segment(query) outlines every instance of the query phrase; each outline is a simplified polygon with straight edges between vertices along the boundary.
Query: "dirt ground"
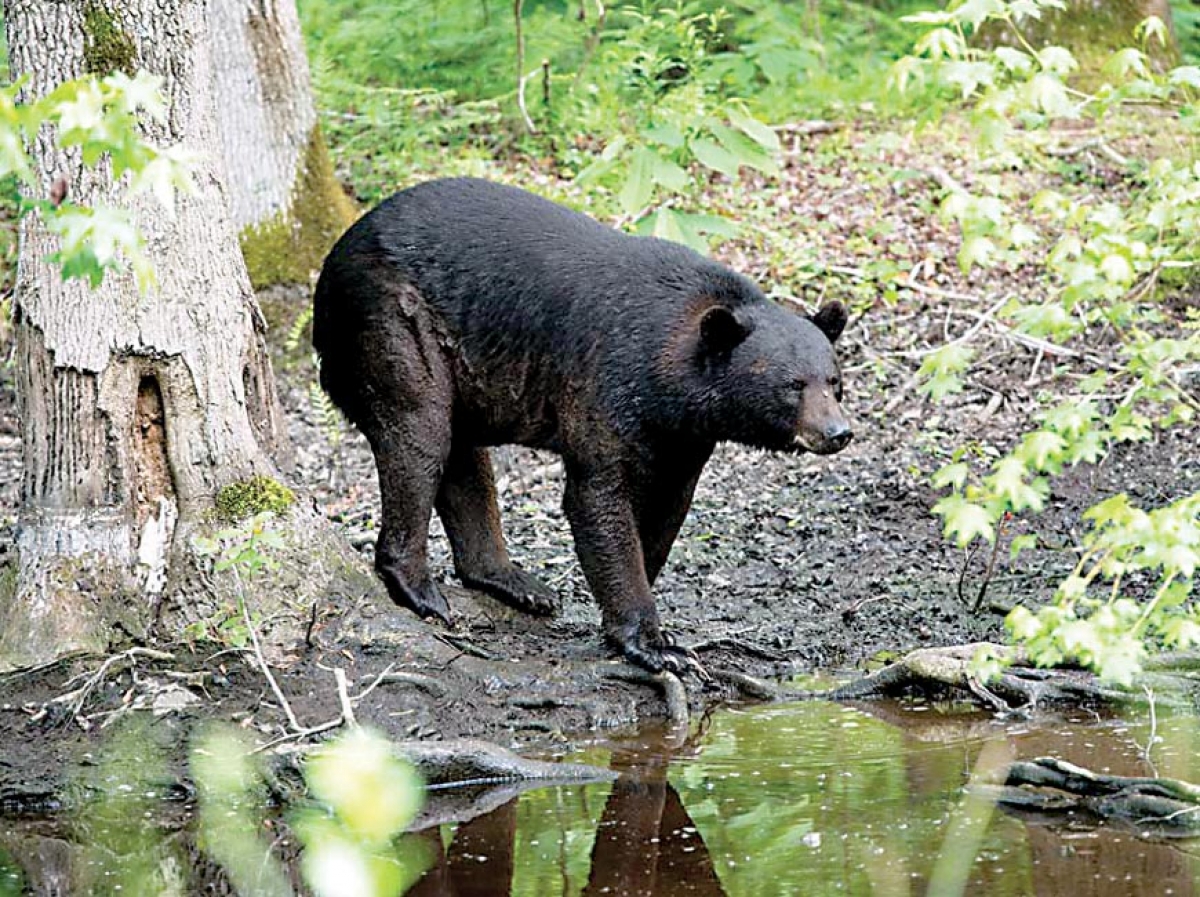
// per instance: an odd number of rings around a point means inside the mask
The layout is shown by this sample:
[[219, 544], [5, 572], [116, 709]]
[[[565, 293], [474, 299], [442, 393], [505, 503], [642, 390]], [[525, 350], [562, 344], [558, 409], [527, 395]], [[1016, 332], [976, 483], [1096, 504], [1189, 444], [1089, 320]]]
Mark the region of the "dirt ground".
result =
[[[1040, 391], [1056, 388], [1054, 359], [1008, 336], [1002, 325], [983, 327], [974, 341], [981, 356], [963, 392], [936, 406], [917, 393], [914, 375], [924, 351], [973, 327], [995, 296], [1025, 290], [1025, 272], [1000, 270], [970, 281], [952, 268], [953, 241], [927, 210], [937, 184], [916, 178], [902, 190], [882, 179], [835, 196], [813, 170], [826, 163], [826, 178], [850, 178], [815, 145], [792, 159], [793, 208], [803, 208], [822, 190], [828, 234], [846, 234], [870, 218], [892, 222], [882, 254], [940, 259], [903, 304], [865, 301], [856, 270], [872, 248], [831, 241], [820, 254], [850, 274], [820, 280], [822, 296], [850, 300], [857, 313], [839, 345], [856, 437], [851, 447], [832, 457], [775, 456], [734, 446], [722, 446], [706, 469], [691, 512], [656, 589], [661, 616], [683, 644], [692, 646], [717, 682], [685, 681], [692, 707], [743, 698], [728, 673], [788, 681], [811, 673], [846, 675], [907, 649], [1001, 637], [1003, 611], [1015, 603], [1044, 601], [1077, 558], [1081, 510], [1119, 491], [1151, 506], [1200, 488], [1194, 431], [1179, 430], [1148, 443], [1119, 448], [1099, 464], [1071, 470], [1055, 481], [1048, 509], [1033, 521], [1015, 521], [1006, 533], [980, 610], [974, 611], [989, 560], [988, 552], [962, 552], [942, 540], [928, 477], [963, 443], [1004, 450], [1020, 435]], [[550, 583], [563, 596], [563, 613], [552, 621], [522, 618], [491, 599], [455, 587], [445, 538], [435, 520], [430, 555], [460, 622], [454, 631], [417, 621], [375, 592], [334, 596], [316, 611], [310, 639], [277, 663], [276, 677], [302, 727], [317, 727], [339, 716], [334, 667], [342, 667], [356, 696], [356, 716], [399, 738], [483, 737], [517, 748], [552, 753], [598, 729], [626, 729], [667, 712], [662, 685], [609, 656], [599, 638], [598, 613], [585, 586], [561, 509], [562, 471], [554, 455], [504, 449], [500, 476], [504, 521], [513, 557]], [[155, 646], [174, 653], [168, 660], [132, 656], [111, 665], [78, 703], [54, 702], [101, 666], [95, 657], [0, 680], [0, 807], [57, 801], [64, 772], [94, 752], [104, 725], [139, 707], [155, 712], [165, 738], [181, 743], [198, 720], [231, 719], [265, 741], [288, 734], [283, 712], [250, 654], [235, 650], [187, 651], [169, 643]], [[327, 418], [312, 393], [313, 369], [305, 351], [280, 351], [275, 362], [293, 441], [292, 479], [370, 561], [379, 502], [373, 462], [362, 436]], [[11, 382], [0, 393], [0, 523], [12, 526], [19, 492], [19, 449]], [[308, 298], [303, 290], [265, 295], [267, 311], [283, 333]], [[750, 241], [729, 248], [725, 260], [750, 274], [769, 274]], [[1036, 529], [1039, 544], [1010, 562], [1008, 540]], [[912, 163], [895, 152], [880, 163], [894, 169]], [[0, 563], [12, 540], [0, 532]], [[811, 283], [799, 293], [814, 301]]]

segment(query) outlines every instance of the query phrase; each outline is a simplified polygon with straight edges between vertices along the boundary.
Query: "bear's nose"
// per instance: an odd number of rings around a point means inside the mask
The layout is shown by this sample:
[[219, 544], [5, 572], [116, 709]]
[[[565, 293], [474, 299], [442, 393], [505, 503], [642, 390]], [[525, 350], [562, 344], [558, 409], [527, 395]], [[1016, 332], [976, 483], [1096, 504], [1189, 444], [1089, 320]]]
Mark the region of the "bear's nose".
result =
[[846, 421], [838, 421], [828, 425], [824, 430], [823, 435], [830, 452], [840, 451], [853, 440], [853, 431]]

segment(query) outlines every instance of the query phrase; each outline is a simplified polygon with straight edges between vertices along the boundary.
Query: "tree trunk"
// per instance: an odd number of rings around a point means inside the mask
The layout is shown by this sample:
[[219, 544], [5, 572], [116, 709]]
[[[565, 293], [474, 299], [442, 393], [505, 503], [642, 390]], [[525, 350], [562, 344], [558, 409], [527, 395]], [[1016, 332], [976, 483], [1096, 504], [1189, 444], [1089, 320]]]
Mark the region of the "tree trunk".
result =
[[[1040, 19], [1027, 18], [1020, 22], [1021, 33], [1037, 49], [1050, 45], [1064, 46], [1073, 53], [1085, 73], [1097, 71], [1114, 51], [1127, 47], [1141, 47], [1141, 42], [1134, 32], [1138, 24], [1148, 17], [1156, 16], [1164, 21], [1168, 31], [1166, 44], [1153, 38], [1146, 49], [1152, 64], [1162, 71], [1178, 63], [1179, 56], [1170, 4], [1165, 0], [1066, 0], [1066, 8], [1062, 10], [1046, 9]], [[1001, 44], [1017, 46], [1018, 42], [1007, 28], [987, 26], [982, 31], [978, 39], [986, 46]]]
[[295, 0], [211, 0], [210, 19], [213, 36], [213, 70], [218, 102], [218, 123], [228, 179], [231, 212], [255, 287], [278, 283], [307, 283], [338, 236], [355, 217], [353, 205], [336, 180], [317, 121]]
[[[205, 151], [217, 145], [205, 0], [4, 0], [13, 77], [25, 77], [28, 93], [42, 96], [66, 79], [118, 69], [145, 69], [162, 77], [168, 112], [164, 123], [145, 125], [146, 138], [160, 145], [180, 144], [198, 155], [194, 195], [178, 196], [173, 217], [147, 196], [126, 201], [107, 171], [83, 169], [78, 152], [62, 152], [43, 134], [32, 149], [41, 190], [62, 175], [75, 202], [132, 207], [158, 278], [157, 289], [141, 296], [129, 274], [109, 274], [96, 291], [80, 280], [65, 281], [46, 259], [55, 242], [33, 215], [23, 221], [14, 296], [19, 414], [22, 426], [24, 476], [17, 542], [18, 572], [0, 587], [0, 669], [36, 664], [78, 650], [103, 650], [114, 635], [143, 634], [162, 608], [194, 620], [212, 612], [219, 597], [213, 588], [200, 588], [192, 535], [214, 525], [213, 502], [219, 490], [253, 475], [276, 476], [271, 456], [281, 448], [282, 429], [262, 323], [230, 219], [219, 159]], [[297, 508], [287, 518], [291, 528], [319, 529], [320, 523]]]

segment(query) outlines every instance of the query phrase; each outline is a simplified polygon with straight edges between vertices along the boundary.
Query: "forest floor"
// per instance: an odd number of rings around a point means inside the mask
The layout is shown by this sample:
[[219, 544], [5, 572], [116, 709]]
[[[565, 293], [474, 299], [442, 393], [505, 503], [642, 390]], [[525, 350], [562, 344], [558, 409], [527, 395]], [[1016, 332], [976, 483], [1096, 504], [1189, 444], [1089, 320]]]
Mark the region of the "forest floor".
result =
[[[933, 213], [945, 174], [969, 184], [973, 173], [944, 148], [893, 141], [852, 126], [795, 140], [778, 190], [744, 181], [727, 203], [792, 235], [792, 246], [767, 248], [756, 225], [717, 256], [764, 283], [787, 279], [798, 301], [843, 298], [856, 312], [839, 345], [856, 439], [834, 457], [780, 456], [723, 445], [706, 468], [692, 509], [655, 591], [663, 620], [711, 671], [790, 681], [813, 674], [848, 675], [912, 648], [1002, 638], [1002, 614], [1014, 604], [1044, 602], [1078, 558], [1083, 509], [1121, 491], [1147, 507], [1200, 489], [1195, 430], [1184, 428], [1115, 450], [1100, 463], [1071, 469], [1056, 479], [1047, 509], [1034, 519], [1014, 521], [1005, 533], [989, 578], [990, 551], [963, 552], [942, 539], [929, 478], [959, 446], [972, 445], [984, 454], [1013, 446], [1037, 408], [1039, 394], [1063, 391], [1067, 375], [1045, 349], [1020, 339], [987, 313], [1002, 296], [1037, 296], [1033, 269], [1000, 267], [964, 276], [956, 266], [957, 235]], [[563, 471], [553, 454], [512, 449], [500, 474], [502, 511], [513, 559], [549, 582], [563, 598], [562, 615], [550, 620], [524, 618], [486, 597], [455, 587], [445, 535], [434, 521], [430, 556], [459, 620], [454, 631], [417, 621], [389, 604], [379, 588], [320, 614], [312, 641], [277, 662], [276, 676], [303, 726], [337, 719], [339, 705], [331, 667], [345, 667], [355, 692], [382, 682], [357, 704], [357, 716], [400, 738], [475, 736], [550, 753], [598, 729], [624, 729], [664, 716], [665, 705], [659, 685], [609, 657], [560, 506]], [[161, 713], [161, 726], [180, 734], [201, 717], [234, 720], [266, 741], [288, 730], [252, 655], [237, 651], [188, 651], [163, 643], [173, 660], [131, 657], [111, 666], [77, 708], [53, 700], [75, 687], [67, 677], [100, 666], [94, 658], [0, 681], [0, 801], [51, 793], [52, 780], [93, 748], [100, 725], [133, 705]], [[292, 479], [369, 560], [379, 511], [373, 461], [362, 436], [325, 417], [311, 393], [314, 371], [306, 350], [277, 350], [276, 366], [293, 442]], [[915, 373], [924, 353], [968, 332], [979, 356], [963, 391], [935, 405], [918, 393]], [[19, 447], [10, 381], [0, 393], [0, 522], [13, 522], [19, 488]], [[282, 334], [307, 301], [307, 290], [268, 292], [263, 303]], [[1119, 179], [1104, 156], [1082, 155], [1070, 175], [1119, 190]], [[694, 707], [738, 696], [720, 675], [716, 686], [685, 680]], [[1012, 192], [1033, 195], [1047, 175], [1012, 174]], [[1037, 545], [1010, 561], [1010, 540], [1036, 532]], [[1086, 350], [1101, 359], [1116, 350], [1101, 338]], [[785, 271], [786, 256], [804, 260], [805, 272]], [[0, 535], [0, 563], [12, 541]]]

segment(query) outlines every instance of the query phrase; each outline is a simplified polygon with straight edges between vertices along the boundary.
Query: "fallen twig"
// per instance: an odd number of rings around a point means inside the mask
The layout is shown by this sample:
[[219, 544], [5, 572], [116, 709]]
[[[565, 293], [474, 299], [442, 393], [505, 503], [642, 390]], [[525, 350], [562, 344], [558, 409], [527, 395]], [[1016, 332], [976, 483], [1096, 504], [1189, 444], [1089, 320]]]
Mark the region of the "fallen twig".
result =
[[[106, 658], [96, 670], [89, 674], [81, 686], [54, 698], [48, 703], [69, 705], [66, 710], [73, 717], [77, 717], [91, 692], [102, 682], [112, 667], [118, 663], [131, 661], [139, 657], [163, 661], [170, 661], [176, 658], [171, 653], [143, 647], [134, 647]], [[67, 681], [68, 686], [86, 674], [82, 674]]]
[[1076, 145], [1068, 147], [1045, 148], [1046, 154], [1054, 157], [1065, 158], [1095, 149], [1115, 163], [1123, 167], [1129, 165], [1129, 159], [1118, 152], [1102, 138], [1094, 137]]
[[344, 724], [352, 728], [358, 727], [351, 700], [349, 695], [345, 670], [339, 666], [333, 669], [342, 715]]
[[272, 674], [263, 654], [257, 632], [254, 626], [244, 597], [245, 593], [238, 570], [234, 566], [233, 571], [241, 597], [239, 601], [244, 619], [252, 645], [254, 655], [265, 678], [280, 704], [292, 729], [298, 731], [302, 729], [286, 697]]

